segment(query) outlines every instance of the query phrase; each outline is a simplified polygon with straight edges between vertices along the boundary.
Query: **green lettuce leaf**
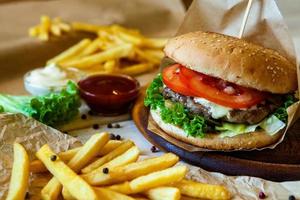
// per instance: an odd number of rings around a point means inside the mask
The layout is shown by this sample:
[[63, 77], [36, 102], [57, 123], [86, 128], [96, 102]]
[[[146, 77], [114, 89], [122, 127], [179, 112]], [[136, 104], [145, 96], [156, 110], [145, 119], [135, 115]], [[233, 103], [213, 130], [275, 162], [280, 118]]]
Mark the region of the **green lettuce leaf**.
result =
[[81, 103], [76, 84], [70, 81], [65, 88], [59, 93], [51, 93], [47, 95], [41, 96], [15, 96], [4, 94], [0, 94], [0, 106], [4, 112], [17, 113], [21, 113], [27, 116], [33, 117], [37, 120], [50, 126], [56, 126], [64, 123], [69, 121], [75, 117], [79, 112], [79, 108]]
[[165, 101], [162, 94], [163, 84], [161, 75], [158, 75], [153, 81], [149, 87], [146, 92], [146, 96], [144, 102], [145, 106], [150, 106], [150, 108], [154, 110], [158, 109], [160, 112], [162, 120], [166, 123], [172, 124], [177, 126], [181, 128], [189, 135], [197, 137], [203, 137], [207, 126], [204, 117], [199, 116], [190, 114], [186, 108], [182, 104], [173, 102], [171, 103]]

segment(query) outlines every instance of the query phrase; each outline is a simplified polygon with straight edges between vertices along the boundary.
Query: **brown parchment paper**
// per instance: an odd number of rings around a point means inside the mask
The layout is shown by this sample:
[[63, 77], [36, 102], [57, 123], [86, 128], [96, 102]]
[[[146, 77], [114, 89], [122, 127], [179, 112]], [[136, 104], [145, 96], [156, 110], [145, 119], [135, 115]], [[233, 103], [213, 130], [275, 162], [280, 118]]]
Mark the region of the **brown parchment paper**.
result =
[[[13, 144], [15, 141], [23, 145], [27, 152], [31, 160], [35, 160], [35, 153], [41, 146], [45, 144], [49, 144], [52, 149], [56, 152], [64, 151], [70, 148], [73, 148], [81, 145], [81, 142], [75, 138], [68, 135], [62, 133], [57, 130], [43, 124], [31, 118], [29, 118], [21, 114], [0, 114], [0, 182], [0, 199], [4, 199], [8, 188], [13, 160]], [[30, 184], [31, 186], [29, 191], [31, 195], [36, 194], [38, 185], [48, 180], [49, 175], [42, 174], [33, 176], [31, 173]]]
[[[298, 86], [300, 81], [299, 68], [298, 60], [292, 38], [290, 37], [287, 26], [274, 0], [253, 0], [253, 2], [246, 25], [244, 33], [242, 38], [248, 41], [276, 50], [287, 57], [292, 62], [297, 66]], [[238, 37], [248, 0], [237, 0], [233, 1], [215, 0], [194, 0], [187, 12], [185, 17], [176, 35], [178, 35], [197, 30], [215, 32], [237, 37]], [[149, 115], [149, 120], [148, 129], [174, 144], [188, 151], [213, 151], [213, 150], [197, 147], [183, 142], [171, 137], [162, 130], [158, 126]], [[288, 119], [287, 126], [279, 132], [283, 132], [282, 137], [274, 144], [261, 148], [255, 148], [249, 150], [255, 150], [272, 149], [282, 142], [288, 129], [299, 116], [299, 114], [296, 115], [299, 106], [299, 102], [297, 102], [288, 108]], [[238, 152], [239, 149], [233, 150]], [[162, 66], [166, 66], [163, 63]]]

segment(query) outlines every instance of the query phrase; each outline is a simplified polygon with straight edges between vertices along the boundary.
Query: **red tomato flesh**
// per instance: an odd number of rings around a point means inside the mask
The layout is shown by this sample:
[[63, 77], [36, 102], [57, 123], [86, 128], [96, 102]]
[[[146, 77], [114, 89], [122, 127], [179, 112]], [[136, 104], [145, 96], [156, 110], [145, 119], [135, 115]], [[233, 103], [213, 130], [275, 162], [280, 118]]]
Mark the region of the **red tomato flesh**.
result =
[[[182, 79], [179, 76], [181, 65], [177, 64], [170, 66], [165, 68], [162, 73], [163, 82], [171, 89], [177, 92], [186, 96], [194, 96], [190, 91], [189, 87], [185, 84], [184, 76]], [[183, 78], [183, 82], [182, 80]]]
[[259, 103], [266, 98], [266, 94], [262, 92], [252, 89], [244, 87], [231, 83], [225, 81], [221, 79], [212, 77], [189, 69], [179, 64], [176, 64], [165, 68], [162, 73], [163, 81], [169, 88], [176, 92], [187, 96], [191, 96], [204, 98], [214, 103], [224, 106], [236, 109], [248, 108]]

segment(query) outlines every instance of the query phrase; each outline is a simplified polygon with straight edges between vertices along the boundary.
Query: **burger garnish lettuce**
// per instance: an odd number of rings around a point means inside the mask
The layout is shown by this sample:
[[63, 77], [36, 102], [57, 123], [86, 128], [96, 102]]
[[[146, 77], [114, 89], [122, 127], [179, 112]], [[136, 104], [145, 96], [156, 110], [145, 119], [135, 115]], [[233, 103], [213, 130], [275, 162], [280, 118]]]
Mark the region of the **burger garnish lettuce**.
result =
[[287, 120], [287, 113], [286, 109], [296, 101], [293, 93], [297, 87], [296, 68], [290, 61], [275, 51], [235, 38], [215, 33], [199, 32], [193, 32], [171, 39], [165, 47], [165, 52], [168, 57], [173, 59], [175, 63], [165, 67], [162, 71], [153, 81], [146, 92], [145, 105], [150, 107], [150, 112], [154, 120], [164, 131], [177, 138], [201, 147], [216, 149], [248, 149], [265, 146], [276, 141], [280, 136], [277, 132], [285, 127]]

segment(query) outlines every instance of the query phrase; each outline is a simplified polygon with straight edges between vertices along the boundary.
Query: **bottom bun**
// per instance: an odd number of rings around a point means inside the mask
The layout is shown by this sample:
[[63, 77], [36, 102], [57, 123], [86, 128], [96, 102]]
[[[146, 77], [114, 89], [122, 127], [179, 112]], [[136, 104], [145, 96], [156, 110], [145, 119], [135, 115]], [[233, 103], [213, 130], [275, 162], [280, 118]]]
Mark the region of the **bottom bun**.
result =
[[204, 138], [199, 138], [191, 136], [187, 136], [184, 130], [174, 125], [163, 122], [159, 113], [159, 111], [155, 110], [151, 110], [150, 112], [153, 119], [159, 127], [169, 135], [177, 139], [196, 146], [203, 148], [215, 150], [247, 150], [264, 147], [274, 143], [280, 139], [283, 133], [283, 130], [273, 135], [266, 134], [264, 131], [259, 131], [248, 133], [243, 134], [231, 137], [220, 138], [218, 133], [206, 133]]

